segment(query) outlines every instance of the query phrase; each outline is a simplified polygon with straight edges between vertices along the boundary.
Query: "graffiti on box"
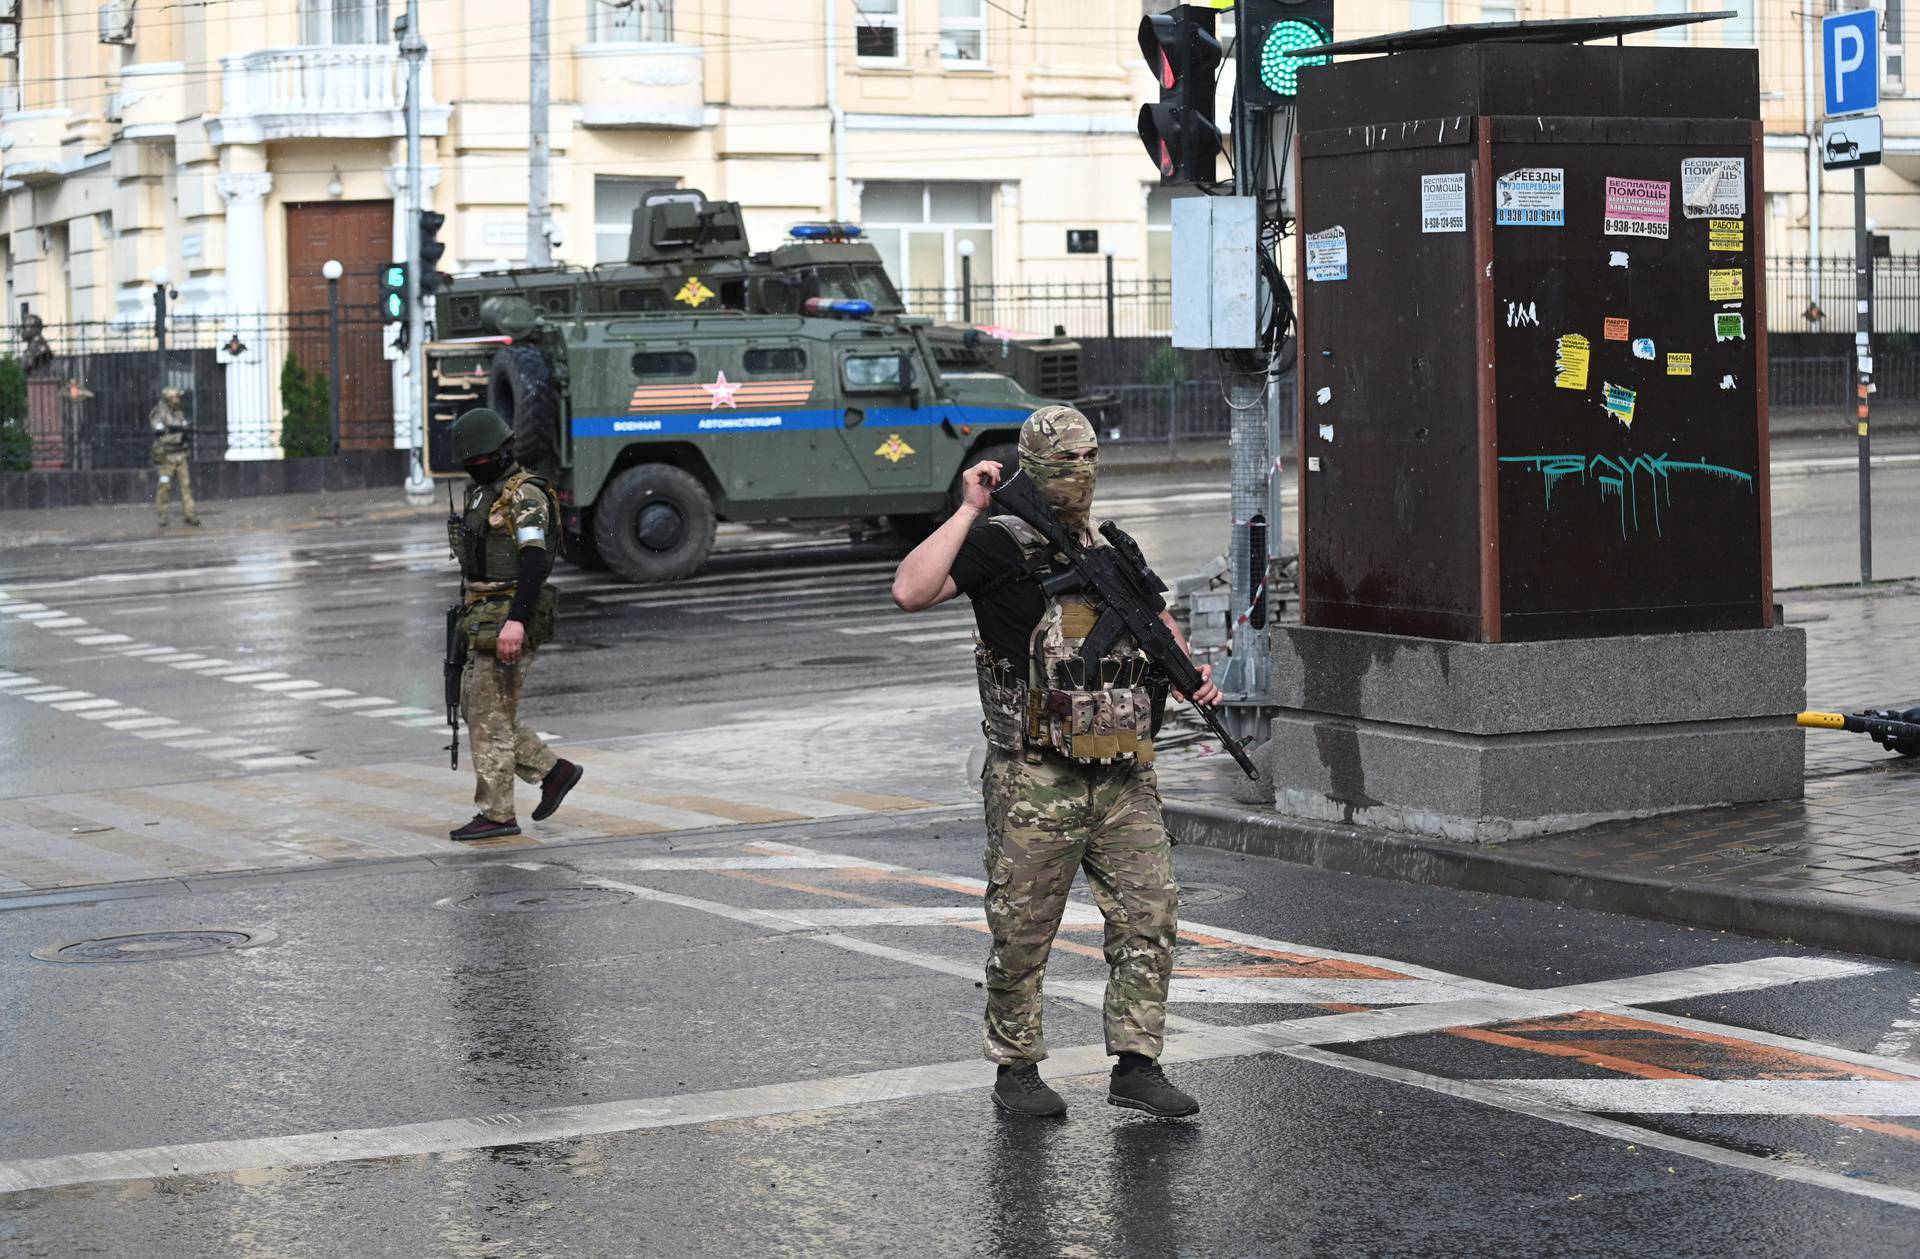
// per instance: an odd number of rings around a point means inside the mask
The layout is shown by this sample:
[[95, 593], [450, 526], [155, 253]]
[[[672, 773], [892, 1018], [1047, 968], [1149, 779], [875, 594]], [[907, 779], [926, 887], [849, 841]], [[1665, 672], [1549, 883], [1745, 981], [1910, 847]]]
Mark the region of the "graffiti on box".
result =
[[[1664, 455], [1639, 455], [1628, 457], [1601, 455], [1560, 454], [1527, 456], [1500, 456], [1501, 464], [1520, 465], [1541, 475], [1545, 510], [1552, 511], [1555, 491], [1564, 478], [1577, 475], [1583, 484], [1596, 487], [1602, 501], [1614, 500], [1619, 508], [1621, 535], [1625, 538], [1650, 524], [1656, 535], [1664, 536], [1661, 509], [1672, 505], [1672, 479], [1676, 474], [1695, 474], [1745, 484], [1751, 492], [1754, 478], [1751, 473], [1699, 460], [1677, 460]], [[1644, 496], [1650, 520], [1643, 521], [1641, 512]]]

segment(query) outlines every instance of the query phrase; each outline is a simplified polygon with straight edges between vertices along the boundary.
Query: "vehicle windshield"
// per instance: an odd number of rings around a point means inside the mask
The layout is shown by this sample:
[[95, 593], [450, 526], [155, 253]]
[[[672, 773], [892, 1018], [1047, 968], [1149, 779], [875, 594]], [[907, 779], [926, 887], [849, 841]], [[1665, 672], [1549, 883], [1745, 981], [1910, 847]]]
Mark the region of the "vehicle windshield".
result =
[[859, 290], [853, 295], [873, 303], [877, 312], [894, 313], [904, 311], [904, 305], [882, 267], [877, 265], [864, 265], [853, 268]]

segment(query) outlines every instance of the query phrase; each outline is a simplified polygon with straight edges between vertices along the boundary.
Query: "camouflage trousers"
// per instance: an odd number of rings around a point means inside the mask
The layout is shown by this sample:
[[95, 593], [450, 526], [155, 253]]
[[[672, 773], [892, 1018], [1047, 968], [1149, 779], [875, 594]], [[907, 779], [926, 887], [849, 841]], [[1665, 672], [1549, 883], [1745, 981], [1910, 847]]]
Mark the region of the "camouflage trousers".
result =
[[990, 749], [983, 776], [988, 841], [986, 910], [993, 941], [987, 966], [986, 1057], [1000, 1064], [1047, 1057], [1042, 1028], [1042, 990], [1045, 967], [1076, 870], [1085, 869], [1090, 890], [1105, 920], [1104, 955], [1110, 969], [1103, 1009], [1107, 1052], [1134, 1052], [1156, 1059], [1161, 1051], [1177, 921], [1178, 893], [1154, 770], [1127, 762], [1107, 766], [1079, 764], [1049, 752], [1037, 764], [1017, 754]]
[[498, 822], [515, 817], [513, 778], [516, 774], [526, 783], [538, 783], [554, 768], [558, 758], [532, 729], [518, 719], [517, 704], [535, 653], [525, 650], [513, 664], [501, 664], [491, 652], [471, 651], [462, 680], [462, 710], [469, 728], [471, 756], [477, 779], [475, 802], [482, 814]]
[[162, 524], [168, 519], [171, 490], [176, 483], [180, 493], [184, 518], [189, 521], [197, 520], [197, 511], [192, 489], [188, 456], [183, 452], [159, 456], [155, 461], [157, 474], [155, 497], [155, 507]]

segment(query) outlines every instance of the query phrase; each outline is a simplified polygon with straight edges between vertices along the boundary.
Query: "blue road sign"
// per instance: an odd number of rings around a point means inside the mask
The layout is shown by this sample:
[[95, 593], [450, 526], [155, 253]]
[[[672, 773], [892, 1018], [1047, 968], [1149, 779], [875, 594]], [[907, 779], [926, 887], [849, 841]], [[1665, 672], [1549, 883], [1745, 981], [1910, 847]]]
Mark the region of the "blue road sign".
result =
[[1834, 117], [1873, 112], [1880, 107], [1880, 62], [1878, 42], [1878, 12], [1869, 8], [1825, 15], [1822, 20], [1822, 35], [1826, 116]]

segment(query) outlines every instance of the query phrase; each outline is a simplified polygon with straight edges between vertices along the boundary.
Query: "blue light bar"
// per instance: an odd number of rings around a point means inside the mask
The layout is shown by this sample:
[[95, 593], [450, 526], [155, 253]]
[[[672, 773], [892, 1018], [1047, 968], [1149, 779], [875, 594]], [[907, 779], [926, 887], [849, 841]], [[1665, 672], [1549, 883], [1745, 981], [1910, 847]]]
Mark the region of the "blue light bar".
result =
[[799, 240], [827, 240], [856, 238], [862, 236], [862, 229], [856, 224], [839, 222], [797, 224], [790, 229], [790, 237]]
[[846, 317], [866, 317], [873, 314], [874, 306], [870, 301], [855, 299], [838, 299], [812, 298], [806, 300], [803, 305], [804, 312], [809, 315], [822, 316], [834, 315]]

